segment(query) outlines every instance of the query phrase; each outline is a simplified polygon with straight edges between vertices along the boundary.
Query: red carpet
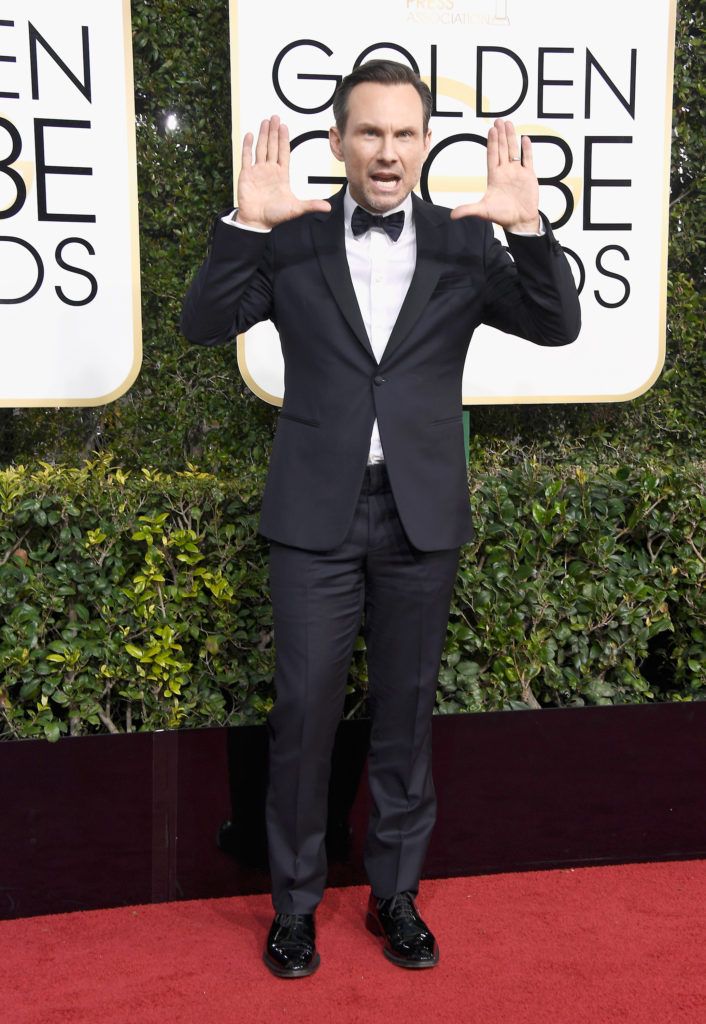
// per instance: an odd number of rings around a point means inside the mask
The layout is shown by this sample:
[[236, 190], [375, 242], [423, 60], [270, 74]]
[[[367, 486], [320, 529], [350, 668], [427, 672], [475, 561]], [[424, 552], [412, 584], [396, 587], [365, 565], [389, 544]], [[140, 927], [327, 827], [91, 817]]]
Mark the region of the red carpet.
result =
[[322, 967], [311, 978], [285, 982], [272, 977], [259, 959], [271, 915], [269, 897], [248, 897], [154, 905], [0, 922], [0, 977], [4, 1024], [319, 1024], [431, 1023], [462, 1024], [701, 1024], [706, 1020], [706, 861], [687, 861], [498, 875], [423, 882], [419, 906], [440, 940], [441, 962], [437, 968], [415, 972], [402, 970], [386, 962], [375, 939], [362, 927], [367, 890], [359, 888], [328, 890], [317, 916]]

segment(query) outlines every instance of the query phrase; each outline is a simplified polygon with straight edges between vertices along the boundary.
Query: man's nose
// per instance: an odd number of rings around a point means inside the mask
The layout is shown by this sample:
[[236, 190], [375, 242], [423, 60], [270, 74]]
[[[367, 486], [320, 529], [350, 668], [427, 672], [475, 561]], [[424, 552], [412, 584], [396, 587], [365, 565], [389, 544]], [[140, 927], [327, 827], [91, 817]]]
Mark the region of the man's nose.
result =
[[391, 134], [384, 134], [381, 139], [380, 159], [386, 162], [394, 162], [397, 158], [397, 154], [394, 142], [394, 136]]

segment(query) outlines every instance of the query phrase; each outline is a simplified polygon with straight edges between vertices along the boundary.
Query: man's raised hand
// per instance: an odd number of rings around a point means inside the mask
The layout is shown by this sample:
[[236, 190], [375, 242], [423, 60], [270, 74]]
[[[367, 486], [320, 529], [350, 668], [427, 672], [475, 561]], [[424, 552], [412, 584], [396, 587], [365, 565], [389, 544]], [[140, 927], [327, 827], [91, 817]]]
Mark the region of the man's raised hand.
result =
[[247, 133], [243, 139], [242, 161], [237, 190], [238, 213], [237, 220], [244, 225], [266, 229], [309, 212], [329, 212], [330, 204], [323, 200], [301, 200], [294, 196], [290, 188], [289, 175], [290, 146], [287, 126], [281, 123], [279, 117], [274, 115], [261, 123], [253, 159], [253, 133]]
[[531, 140], [526, 136], [522, 136], [522, 151], [520, 156], [513, 122], [497, 119], [488, 132], [487, 154], [488, 176], [486, 193], [479, 202], [459, 206], [452, 211], [451, 218], [456, 219], [467, 216], [477, 216], [494, 222], [510, 231], [535, 232], [539, 229], [538, 203], [539, 199], [539, 187], [533, 165]]

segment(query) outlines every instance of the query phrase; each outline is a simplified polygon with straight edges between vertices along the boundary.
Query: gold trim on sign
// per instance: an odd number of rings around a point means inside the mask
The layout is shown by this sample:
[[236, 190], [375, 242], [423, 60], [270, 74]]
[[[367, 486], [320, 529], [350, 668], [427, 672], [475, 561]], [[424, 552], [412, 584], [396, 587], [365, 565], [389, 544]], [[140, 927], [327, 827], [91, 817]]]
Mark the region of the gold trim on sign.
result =
[[[237, 0], [229, 0], [229, 24], [231, 87], [233, 191], [233, 203], [237, 206], [237, 181], [242, 161], [242, 142], [240, 136], [239, 56], [238, 43], [238, 9]], [[260, 399], [271, 405], [279, 407], [283, 406], [283, 398], [265, 391], [255, 380], [247, 365], [245, 333], [241, 333], [236, 340], [236, 353], [238, 369], [248, 388]], [[253, 131], [256, 126], [251, 126]]]
[[121, 383], [109, 393], [99, 396], [76, 398], [0, 399], [0, 407], [9, 408], [54, 407], [91, 407], [109, 404], [127, 392], [139, 374], [142, 361], [142, 334], [138, 195], [137, 182], [136, 135], [130, 0], [121, 0], [122, 11], [124, 50], [126, 137], [127, 147], [129, 203], [131, 226], [132, 302], [133, 342], [133, 361], [129, 371]]
[[245, 382], [249, 388], [257, 397], [270, 404], [281, 408], [283, 404], [283, 398], [269, 393], [262, 388], [257, 384], [249, 370], [246, 360], [246, 335], [243, 333], [237, 336], [237, 361], [239, 370]]
[[238, 28], [237, 24], [238, 16], [237, 0], [229, 0], [229, 33], [230, 55], [231, 89], [231, 136], [233, 181], [233, 206], [237, 205], [237, 181], [242, 160], [242, 149], [240, 143], [240, 127], [239, 92], [238, 88], [239, 80], [239, 69], [235, 65], [237, 60], [239, 65], [238, 36]]
[[[231, 88], [231, 112], [232, 134], [231, 138], [233, 177], [233, 204], [237, 206], [237, 181], [242, 161], [242, 142], [240, 137], [239, 54], [238, 13], [237, 0], [229, 0], [229, 25]], [[246, 354], [246, 334], [242, 333], [236, 338], [236, 354], [238, 369], [247, 386], [258, 398], [272, 405], [282, 407], [283, 399], [266, 391], [259, 386], [248, 368]]]

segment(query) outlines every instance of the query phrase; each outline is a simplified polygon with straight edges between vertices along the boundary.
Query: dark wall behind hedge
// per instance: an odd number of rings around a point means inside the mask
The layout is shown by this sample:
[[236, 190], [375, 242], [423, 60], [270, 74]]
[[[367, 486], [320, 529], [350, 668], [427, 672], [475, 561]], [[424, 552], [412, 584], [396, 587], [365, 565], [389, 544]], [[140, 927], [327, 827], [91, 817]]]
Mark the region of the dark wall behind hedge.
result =
[[[265, 460], [277, 413], [253, 397], [240, 380], [233, 348], [205, 352], [187, 346], [177, 327], [182, 296], [192, 272], [201, 259], [212, 214], [230, 203], [232, 194], [227, 0], [132, 0], [139, 172], [144, 346], [143, 371], [129, 393], [110, 405], [93, 409], [38, 409], [0, 410], [0, 465], [41, 460], [78, 465], [94, 451], [109, 450], [125, 467], [150, 466], [169, 471], [183, 469], [189, 461], [209, 471], [232, 472], [239, 463]], [[659, 381], [646, 395], [625, 404], [476, 407], [471, 411], [475, 461], [514, 462], [531, 451], [546, 461], [560, 461], [568, 455], [596, 462], [633, 459], [648, 449], [653, 457], [686, 462], [702, 455], [706, 374], [702, 342], [704, 233], [703, 193], [706, 97], [703, 78], [704, 6], [701, 0], [685, 0], [679, 4], [675, 83], [667, 366]], [[165, 122], [170, 112], [178, 115], [179, 129], [170, 133]]]

